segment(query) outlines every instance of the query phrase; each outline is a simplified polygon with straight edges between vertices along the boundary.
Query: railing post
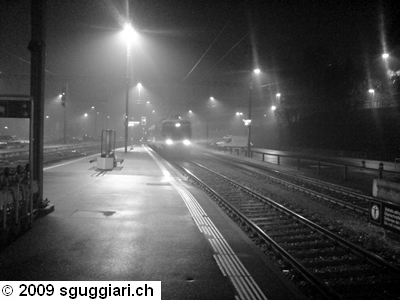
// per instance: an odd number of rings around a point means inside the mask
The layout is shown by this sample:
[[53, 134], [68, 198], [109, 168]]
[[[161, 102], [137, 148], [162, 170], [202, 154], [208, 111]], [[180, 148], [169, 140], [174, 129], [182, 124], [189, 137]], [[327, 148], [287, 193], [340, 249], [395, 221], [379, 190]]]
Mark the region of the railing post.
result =
[[277, 159], [277, 164], [280, 165], [280, 156], [278, 154]]
[[262, 160], [264, 163], [265, 159], [265, 153], [262, 153]]
[[346, 181], [347, 179], [347, 172], [348, 166], [346, 165], [344, 165], [344, 169], [343, 180]]
[[383, 175], [384, 164], [381, 162], [379, 165], [379, 179], [382, 179]]

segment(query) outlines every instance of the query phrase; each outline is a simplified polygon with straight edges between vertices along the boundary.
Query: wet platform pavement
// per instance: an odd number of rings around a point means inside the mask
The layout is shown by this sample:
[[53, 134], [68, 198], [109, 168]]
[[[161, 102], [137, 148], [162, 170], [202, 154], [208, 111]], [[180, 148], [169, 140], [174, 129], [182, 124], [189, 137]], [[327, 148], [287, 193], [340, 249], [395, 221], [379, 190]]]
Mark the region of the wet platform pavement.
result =
[[118, 157], [125, 161], [111, 171], [101, 171], [88, 162], [94, 157], [88, 157], [46, 168], [44, 172], [44, 197], [48, 198], [55, 207], [54, 212], [34, 222], [33, 228], [0, 252], [0, 280], [49, 281], [55, 280], [68, 281], [162, 281], [162, 299], [302, 299], [297, 290], [236, 225], [208, 196], [188, 183], [153, 152], [146, 147], [139, 146], [126, 153], [116, 151]]

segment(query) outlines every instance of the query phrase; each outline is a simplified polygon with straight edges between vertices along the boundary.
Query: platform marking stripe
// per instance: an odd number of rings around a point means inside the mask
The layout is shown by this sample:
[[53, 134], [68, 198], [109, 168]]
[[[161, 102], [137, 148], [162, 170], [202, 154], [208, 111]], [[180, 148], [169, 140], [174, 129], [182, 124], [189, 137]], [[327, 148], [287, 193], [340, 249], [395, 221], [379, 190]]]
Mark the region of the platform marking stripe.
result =
[[265, 297], [261, 291], [258, 288], [254, 289], [252, 283], [247, 281], [247, 278], [243, 277], [236, 277], [232, 280], [237, 289], [242, 292], [241, 295], [242, 299], [253, 299], [251, 300], [257, 299], [261, 300], [265, 299]]
[[[240, 299], [245, 300], [245, 299], [254, 300], [256, 299], [267, 300], [267, 299], [239, 259], [224, 238], [197, 201], [192, 194], [177, 182], [161, 162], [145, 147], [145, 149], [157, 164], [163, 173], [169, 180], [171, 184], [179, 194], [187, 207], [196, 225], [203, 234], [204, 231], [209, 233], [212, 238], [207, 238], [215, 253], [213, 256], [223, 275], [229, 277], [239, 295]], [[239, 299], [236, 295], [234, 299]]]
[[237, 278], [232, 278], [232, 281], [237, 291], [238, 289], [239, 293], [239, 294], [241, 298], [241, 299], [245, 300], [250, 299], [255, 299], [253, 298], [249, 298], [247, 294], [244, 293], [244, 289]]
[[222, 264], [219, 259], [219, 256], [218, 256], [214, 254], [213, 256], [215, 260], [216, 261], [218, 266], [222, 273], [225, 277], [229, 275], [225, 272], [225, 270], [222, 265]]
[[219, 240], [212, 239], [209, 239], [210, 242], [216, 250], [215, 252], [218, 253], [222, 253], [220, 254], [226, 255], [228, 254], [222, 246], [221, 248], [221, 244], [217, 241]]
[[[253, 289], [246, 280], [245, 277], [251, 277], [243, 265], [232, 251], [232, 254], [228, 255], [220, 254], [216, 254], [216, 257], [219, 262], [219, 266], [222, 273], [227, 275], [233, 283], [234, 278], [240, 278], [240, 280], [237, 280], [237, 288], [238, 293], [242, 295], [242, 299], [260, 299], [258, 293], [253, 293]], [[176, 183], [171, 183], [176, 189], [181, 196], [187, 206], [190, 213], [193, 214], [193, 209], [197, 210], [190, 204], [197, 200], [184, 188]], [[208, 226], [203, 228], [206, 228], [212, 232], [211, 236], [213, 236], [215, 241], [220, 241], [227, 245], [226, 241], [210, 219], [206, 216], [203, 217]], [[267, 299], [263, 294], [261, 299]], [[210, 243], [212, 239], [208, 239]], [[198, 229], [202, 232], [201, 228]]]

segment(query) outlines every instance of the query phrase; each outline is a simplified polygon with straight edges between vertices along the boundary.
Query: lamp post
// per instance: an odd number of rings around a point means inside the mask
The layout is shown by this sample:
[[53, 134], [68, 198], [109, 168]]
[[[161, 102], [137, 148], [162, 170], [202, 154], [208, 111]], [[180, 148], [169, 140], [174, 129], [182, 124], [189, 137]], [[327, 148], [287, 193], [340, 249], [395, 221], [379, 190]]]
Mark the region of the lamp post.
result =
[[[207, 105], [207, 112], [206, 129], [206, 142], [208, 145], [209, 131], [209, 119], [210, 107], [213, 107], [213, 105]], [[214, 97], [210, 97], [209, 99], [210, 101], [214, 101], [215, 99]]]
[[[252, 101], [253, 77], [252, 75], [250, 79], [249, 90], [249, 96], [248, 115], [248, 129], [247, 148], [247, 157], [251, 157], [250, 150], [251, 152], [251, 127], [252, 109]], [[258, 74], [260, 73], [260, 69], [256, 69], [251, 73]]]
[[373, 108], [374, 96], [375, 92], [374, 89], [369, 89], [368, 92], [372, 94], [371, 101], [371, 108]]
[[125, 118], [124, 122], [125, 132], [125, 153], [127, 153], [128, 141], [128, 134], [129, 104], [129, 100], [130, 78], [130, 51], [131, 45], [130, 45], [132, 41], [135, 36], [135, 32], [131, 24], [125, 24], [123, 32], [125, 36], [125, 38], [127, 42], [127, 50], [126, 71], [126, 93], [125, 114]]

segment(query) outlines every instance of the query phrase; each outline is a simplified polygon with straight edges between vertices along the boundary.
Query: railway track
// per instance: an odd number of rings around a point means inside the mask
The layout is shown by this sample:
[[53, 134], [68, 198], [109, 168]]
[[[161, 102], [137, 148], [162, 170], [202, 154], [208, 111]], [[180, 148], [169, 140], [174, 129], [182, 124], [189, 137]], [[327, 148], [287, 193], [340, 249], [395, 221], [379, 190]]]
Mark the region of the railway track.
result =
[[197, 163], [190, 162], [177, 167], [206, 191], [232, 217], [260, 244], [267, 253], [273, 253], [277, 260], [286, 271], [296, 279], [304, 294], [312, 299], [399, 299], [400, 291], [398, 284], [400, 277], [400, 270], [380, 257], [348, 241], [281, 205], [269, 197], [264, 196], [247, 187], [242, 184]]
[[234, 168], [250, 175], [266, 181], [270, 183], [274, 183], [286, 188], [304, 193], [313, 197], [318, 200], [337, 205], [342, 208], [363, 216], [368, 216], [369, 212], [369, 201], [373, 198], [358, 191], [324, 181], [307, 177], [271, 169], [257, 164], [253, 164], [248, 162], [244, 163], [237, 160], [228, 160], [218, 157], [218, 160], [233, 167]]

